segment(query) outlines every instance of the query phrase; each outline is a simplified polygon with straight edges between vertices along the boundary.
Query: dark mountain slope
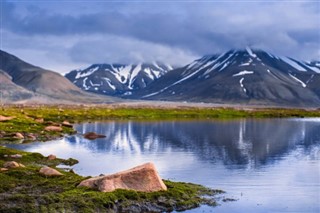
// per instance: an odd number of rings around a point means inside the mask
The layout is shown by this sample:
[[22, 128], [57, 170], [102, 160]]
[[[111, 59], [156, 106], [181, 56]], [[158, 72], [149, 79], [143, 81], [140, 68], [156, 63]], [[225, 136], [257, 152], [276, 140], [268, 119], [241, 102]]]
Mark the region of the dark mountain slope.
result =
[[253, 104], [264, 104], [294, 106], [320, 106], [320, 96], [319, 89], [320, 69], [313, 64], [299, 61], [285, 57], [278, 57], [260, 50], [252, 50], [248, 48], [245, 50], [233, 50], [220, 55], [205, 56], [184, 67], [172, 71], [155, 81], [143, 90], [137, 91], [130, 98], [138, 98], [154, 100], [186, 101], [203, 102], [230, 103]]

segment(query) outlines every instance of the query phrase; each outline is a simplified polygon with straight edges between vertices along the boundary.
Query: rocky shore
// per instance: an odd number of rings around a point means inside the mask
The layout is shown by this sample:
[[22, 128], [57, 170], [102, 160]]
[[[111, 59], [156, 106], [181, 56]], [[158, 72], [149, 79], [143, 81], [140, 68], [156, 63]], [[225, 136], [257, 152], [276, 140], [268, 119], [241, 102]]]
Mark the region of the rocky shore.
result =
[[[217, 205], [216, 196], [224, 191], [210, 189], [196, 184], [175, 182], [163, 180], [159, 177], [153, 164], [149, 163], [132, 169], [115, 174], [98, 177], [83, 177], [74, 173], [72, 168], [60, 169], [56, 166], [66, 165], [71, 166], [79, 162], [74, 159], [61, 159], [52, 154], [46, 157], [40, 154], [19, 151], [0, 146], [0, 212], [130, 212], [161, 212], [180, 211], [197, 207], [204, 204], [213, 206]], [[35, 141], [46, 141], [75, 133], [72, 123], [76, 121], [104, 118], [111, 113], [111, 109], [100, 109], [91, 114], [88, 110], [76, 109], [71, 110], [54, 107], [16, 107], [3, 107], [0, 112], [0, 142], [4, 145], [8, 143], [23, 143]], [[82, 137], [92, 140], [106, 136], [89, 132]]]
[[[153, 171], [155, 167], [151, 164], [143, 165], [137, 168], [109, 176], [93, 178], [89, 177], [83, 177], [75, 174], [71, 168], [65, 169], [60, 169], [56, 167], [59, 165], [67, 165], [72, 166], [78, 162], [74, 159], [70, 159], [64, 160], [51, 155], [46, 157], [39, 154], [19, 151], [0, 146], [0, 166], [2, 167], [0, 173], [0, 212], [161, 212], [180, 211], [197, 207], [201, 205], [209, 205], [213, 206], [217, 205], [216, 197], [224, 191], [211, 189], [198, 185], [189, 183], [173, 182], [155, 178], [157, 175]], [[98, 181], [102, 187], [110, 180], [113, 186], [121, 186], [110, 190], [100, 190], [103, 188], [87, 187], [91, 185], [96, 186], [98, 178], [106, 180], [104, 182]], [[122, 186], [141, 187], [135, 190], [123, 188]], [[137, 184], [141, 178], [144, 188]], [[142, 176], [146, 175], [144, 181]]]

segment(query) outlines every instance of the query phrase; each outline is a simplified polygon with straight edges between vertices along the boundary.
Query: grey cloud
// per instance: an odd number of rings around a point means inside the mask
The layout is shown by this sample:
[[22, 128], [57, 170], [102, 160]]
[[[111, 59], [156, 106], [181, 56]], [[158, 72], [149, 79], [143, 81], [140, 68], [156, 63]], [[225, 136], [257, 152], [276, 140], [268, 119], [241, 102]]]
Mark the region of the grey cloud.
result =
[[126, 37], [113, 36], [109, 35], [108, 36], [104, 35], [105, 36], [96, 36], [94, 40], [82, 40], [78, 42], [70, 49], [68, 54], [73, 60], [77, 62], [98, 63], [136, 63], [143, 61], [149, 62], [154, 61], [161, 61], [169, 63], [173, 65], [180, 65], [189, 63], [199, 56], [194, 55], [189, 51], [163, 45], [147, 42]]
[[[206, 54], [222, 52], [235, 48], [242, 48], [249, 45], [285, 55], [289, 55], [300, 59], [319, 58], [319, 40], [320, 16], [319, 5], [311, 2], [267, 2], [263, 1], [251, 2], [199, 2], [161, 2], [140, 4], [127, 2], [118, 3], [114, 2], [100, 2], [96, 3], [86, 2], [49, 2], [25, 3], [24, 12], [20, 13], [23, 4], [3, 2], [5, 10], [3, 27], [8, 31], [21, 37], [28, 37], [36, 48], [41, 47], [37, 43], [41, 36], [47, 39], [47, 43], [54, 43], [59, 52], [65, 51], [73, 61], [86, 63], [114, 61], [133, 61], [142, 58], [150, 61], [156, 58], [166, 59], [168, 54], [175, 61], [181, 64], [193, 57], [198, 57]], [[31, 47], [22, 40], [20, 46], [26, 46]], [[67, 38], [70, 43], [63, 42]], [[53, 46], [48, 45], [49, 51]]]

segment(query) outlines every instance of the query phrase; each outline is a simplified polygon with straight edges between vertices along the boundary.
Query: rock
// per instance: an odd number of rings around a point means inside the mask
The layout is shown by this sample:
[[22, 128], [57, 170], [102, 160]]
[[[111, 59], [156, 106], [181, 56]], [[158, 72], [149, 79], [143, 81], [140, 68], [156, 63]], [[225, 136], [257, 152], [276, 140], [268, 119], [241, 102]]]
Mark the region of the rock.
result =
[[18, 132], [13, 134], [13, 138], [20, 139], [24, 139], [24, 136], [20, 133]]
[[99, 134], [98, 134], [94, 132], [90, 132], [86, 133], [82, 136], [87, 139], [92, 140], [99, 138], [104, 138], [107, 136]]
[[61, 123], [62, 125], [63, 126], [71, 128], [74, 126], [67, 121], [64, 121]]
[[6, 168], [0, 168], [0, 170], [1, 172], [6, 171], [8, 171], [8, 169]]
[[49, 121], [45, 123], [48, 125], [53, 126], [60, 126], [60, 124], [55, 122]]
[[128, 170], [117, 173], [111, 175], [107, 175], [90, 178], [81, 182], [77, 187], [83, 186], [91, 188], [96, 189], [103, 192], [111, 192], [117, 189], [125, 189], [138, 191], [145, 192], [165, 191], [168, 189], [158, 174], [155, 167], [153, 163], [147, 163], [142, 165], [141, 165]]
[[31, 133], [30, 133], [26, 135], [27, 139], [30, 140], [36, 140], [37, 139], [36, 136], [35, 136]]
[[20, 154], [13, 154], [15, 155], [10, 155], [11, 158], [22, 158], [22, 155]]
[[39, 173], [46, 176], [62, 176], [63, 174], [56, 170], [52, 168], [45, 166], [40, 169]]
[[5, 162], [3, 166], [6, 168], [10, 168], [8, 169], [12, 168], [25, 167], [23, 164], [18, 163], [14, 161], [7, 161], [9, 162]]
[[7, 116], [9, 117], [0, 115], [0, 122], [9, 121], [15, 118], [15, 116]]
[[62, 130], [62, 128], [58, 126], [47, 126], [46, 128], [45, 126], [45, 131], [50, 131], [61, 132]]
[[49, 160], [55, 160], [56, 158], [56, 156], [52, 154], [51, 154], [46, 158]]
[[35, 122], [42, 123], [44, 122], [44, 119], [42, 118], [37, 118], [36, 117]]

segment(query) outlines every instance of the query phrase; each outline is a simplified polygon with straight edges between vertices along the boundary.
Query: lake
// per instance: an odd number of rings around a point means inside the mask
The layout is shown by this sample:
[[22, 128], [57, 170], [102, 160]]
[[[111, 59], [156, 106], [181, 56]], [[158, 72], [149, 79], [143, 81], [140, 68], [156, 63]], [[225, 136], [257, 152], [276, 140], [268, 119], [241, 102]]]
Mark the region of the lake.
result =
[[76, 158], [81, 162], [73, 167], [77, 174], [95, 176], [101, 174], [108, 174], [124, 170], [149, 161], [154, 162], [162, 178], [177, 181], [191, 182], [226, 191], [226, 197], [237, 199], [237, 201], [223, 203], [219, 206], [214, 208], [205, 206], [187, 212], [298, 212], [320, 212], [320, 118], [300, 119], [256, 119], [222, 120], [132, 121], [112, 121], [77, 124], [74, 128], [80, 133], [92, 131], [105, 135], [108, 137], [92, 141], [84, 139], [80, 134], [44, 143], [35, 143], [15, 145], [10, 145], [10, 147], [33, 152], [39, 152], [45, 155], [54, 154], [62, 158]]

